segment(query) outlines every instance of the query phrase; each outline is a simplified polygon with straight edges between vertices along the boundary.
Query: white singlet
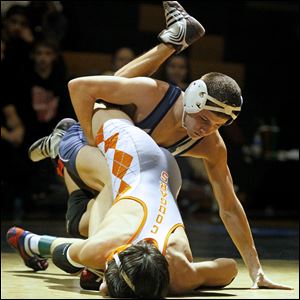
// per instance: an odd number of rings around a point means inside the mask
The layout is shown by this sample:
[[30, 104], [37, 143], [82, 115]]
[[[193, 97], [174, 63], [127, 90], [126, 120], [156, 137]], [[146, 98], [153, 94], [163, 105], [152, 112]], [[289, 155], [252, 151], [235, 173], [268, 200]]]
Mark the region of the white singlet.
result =
[[123, 199], [130, 199], [141, 204], [144, 211], [144, 216], [142, 221], [138, 228], [128, 243], [136, 243], [143, 239], [151, 239], [155, 241], [162, 254], [165, 255], [166, 248], [169, 236], [179, 226], [183, 226], [183, 222], [176, 201], [181, 185], [181, 177], [179, 168], [173, 156], [166, 150], [158, 146], [150, 136], [142, 130], [134, 125], [131, 121], [124, 119], [113, 119], [105, 122], [103, 126], [97, 131], [96, 142], [100, 150], [106, 158], [111, 174], [114, 203]]

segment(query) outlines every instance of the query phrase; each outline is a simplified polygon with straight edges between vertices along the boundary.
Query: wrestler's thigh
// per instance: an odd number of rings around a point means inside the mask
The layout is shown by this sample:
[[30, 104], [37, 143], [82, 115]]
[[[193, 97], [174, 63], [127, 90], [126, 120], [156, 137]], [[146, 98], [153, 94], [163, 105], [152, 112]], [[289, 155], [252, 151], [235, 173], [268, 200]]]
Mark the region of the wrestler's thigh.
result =
[[100, 225], [109, 209], [111, 208], [113, 200], [113, 197], [111, 188], [111, 184], [110, 183], [106, 185], [105, 186], [95, 199], [95, 200], [90, 212], [89, 223], [89, 231], [88, 235], [89, 237], [93, 236], [98, 232]]
[[90, 187], [96, 190], [100, 191], [107, 182], [110, 182], [109, 172], [106, 160], [98, 148], [86, 145], [80, 149], [76, 158], [76, 165], [77, 171], [80, 177], [84, 182], [86, 184]]

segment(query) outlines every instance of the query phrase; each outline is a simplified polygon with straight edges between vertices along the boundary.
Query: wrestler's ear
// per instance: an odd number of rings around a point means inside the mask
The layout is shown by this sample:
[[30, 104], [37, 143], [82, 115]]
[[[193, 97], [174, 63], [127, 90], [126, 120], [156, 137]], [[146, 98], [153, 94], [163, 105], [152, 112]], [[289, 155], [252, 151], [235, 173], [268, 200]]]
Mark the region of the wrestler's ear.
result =
[[105, 296], [109, 295], [108, 294], [108, 290], [107, 285], [105, 280], [105, 276], [104, 275], [103, 280], [101, 284], [99, 289], [100, 293], [100, 295]]

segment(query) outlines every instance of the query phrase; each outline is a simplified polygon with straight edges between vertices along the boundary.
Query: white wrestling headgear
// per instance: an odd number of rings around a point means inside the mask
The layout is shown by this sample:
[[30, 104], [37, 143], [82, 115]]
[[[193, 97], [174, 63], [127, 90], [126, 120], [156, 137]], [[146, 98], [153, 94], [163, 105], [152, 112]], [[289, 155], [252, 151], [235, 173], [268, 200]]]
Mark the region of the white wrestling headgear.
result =
[[[203, 80], [199, 79], [192, 82], [186, 90], [183, 98], [184, 106], [184, 114], [187, 113], [191, 114], [200, 112], [201, 110], [206, 109], [211, 111], [215, 111], [223, 113], [230, 116], [232, 118], [226, 122], [225, 125], [229, 125], [237, 118], [238, 114], [241, 110], [241, 106], [237, 107], [232, 106], [224, 103], [208, 95], [207, 86]], [[218, 105], [220, 107], [211, 106], [206, 104], [208, 100]], [[244, 102], [241, 96], [241, 104]]]

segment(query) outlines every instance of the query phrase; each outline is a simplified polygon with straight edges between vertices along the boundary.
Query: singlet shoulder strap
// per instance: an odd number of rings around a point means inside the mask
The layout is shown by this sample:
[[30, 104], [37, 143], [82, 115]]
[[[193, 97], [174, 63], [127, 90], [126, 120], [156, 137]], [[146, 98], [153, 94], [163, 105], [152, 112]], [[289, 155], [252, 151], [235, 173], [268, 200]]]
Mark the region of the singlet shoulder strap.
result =
[[144, 130], [149, 134], [151, 134], [156, 127], [174, 104], [181, 93], [181, 89], [179, 87], [169, 83], [169, 87], [166, 93], [163, 98], [154, 109], [145, 119], [135, 125]]
[[178, 141], [166, 149], [174, 156], [178, 156], [182, 155], [187, 152], [200, 142], [203, 138], [197, 139], [199, 140], [194, 140], [187, 136], [182, 139]]

